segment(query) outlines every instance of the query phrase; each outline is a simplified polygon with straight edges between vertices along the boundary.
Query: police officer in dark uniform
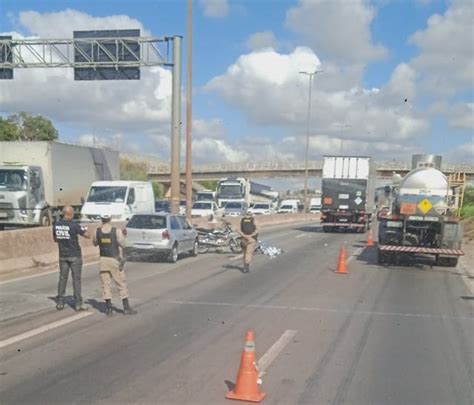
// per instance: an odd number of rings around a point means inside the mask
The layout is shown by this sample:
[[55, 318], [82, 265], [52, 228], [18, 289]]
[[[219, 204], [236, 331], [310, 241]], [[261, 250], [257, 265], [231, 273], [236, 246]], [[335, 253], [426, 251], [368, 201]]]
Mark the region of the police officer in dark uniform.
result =
[[59, 248], [59, 268], [60, 270], [59, 277], [57, 301], [56, 310], [64, 310], [65, 295], [69, 272], [71, 269], [73, 284], [73, 288], [75, 300], [75, 311], [81, 311], [88, 310], [87, 306], [83, 305], [81, 292], [82, 254], [78, 239], [78, 235], [88, 239], [91, 237], [86, 228], [82, 227], [77, 223], [73, 221], [74, 215], [74, 210], [70, 205], [63, 208], [63, 218], [53, 225], [53, 237]]
[[241, 221], [240, 228], [240, 233], [242, 237], [241, 246], [242, 244], [244, 267], [243, 272], [247, 274], [250, 270], [250, 266], [257, 243], [257, 238], [258, 232], [256, 224], [253, 216], [251, 212], [247, 211], [247, 212]]
[[123, 260], [121, 256], [120, 248], [124, 246], [125, 242], [123, 234], [121, 230], [110, 225], [111, 216], [107, 214], [101, 215], [102, 227], [97, 229], [93, 239], [94, 246], [98, 246], [100, 251], [100, 261], [99, 266], [102, 285], [102, 295], [106, 305], [105, 311], [108, 316], [112, 316], [112, 279], [116, 285], [121, 299], [123, 303], [124, 314], [129, 315], [133, 315], [137, 313], [130, 305], [129, 300], [129, 293], [123, 265]]

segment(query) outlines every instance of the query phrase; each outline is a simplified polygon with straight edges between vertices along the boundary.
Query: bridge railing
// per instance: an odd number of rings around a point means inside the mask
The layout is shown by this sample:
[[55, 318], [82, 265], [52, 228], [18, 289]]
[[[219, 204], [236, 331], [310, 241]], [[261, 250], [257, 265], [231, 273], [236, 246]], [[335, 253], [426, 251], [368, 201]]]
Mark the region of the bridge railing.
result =
[[[305, 163], [296, 161], [253, 161], [249, 162], [241, 162], [199, 165], [194, 166], [193, 173], [226, 173], [233, 172], [237, 173], [242, 172], [281, 171], [300, 171], [305, 169]], [[403, 172], [411, 170], [411, 164], [407, 162], [395, 161], [383, 161], [375, 163], [378, 171], [401, 171]], [[474, 165], [464, 164], [446, 164], [441, 167], [444, 172], [452, 172], [463, 171], [467, 173], [474, 173]], [[167, 163], [149, 167], [149, 172], [156, 174], [170, 174], [170, 165]], [[308, 170], [322, 170], [322, 161], [308, 161]]]

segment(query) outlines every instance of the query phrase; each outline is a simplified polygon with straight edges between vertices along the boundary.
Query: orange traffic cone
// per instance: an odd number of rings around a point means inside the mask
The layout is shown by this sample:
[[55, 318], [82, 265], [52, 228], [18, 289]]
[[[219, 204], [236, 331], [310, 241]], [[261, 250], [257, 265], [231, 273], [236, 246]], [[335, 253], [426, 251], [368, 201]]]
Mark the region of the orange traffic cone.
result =
[[339, 274], [348, 274], [346, 264], [346, 255], [345, 248], [343, 245], [340, 250], [338, 263], [336, 272], [334, 273]]
[[367, 246], [370, 247], [374, 246], [374, 243], [372, 231], [370, 228], [368, 232]]
[[242, 353], [240, 366], [235, 387], [234, 390], [229, 392], [226, 396], [227, 399], [255, 402], [259, 402], [264, 398], [266, 394], [260, 391], [257, 383], [258, 377], [258, 372], [256, 366], [255, 348], [254, 335], [253, 331], [248, 331], [246, 335], [246, 340], [244, 349]]

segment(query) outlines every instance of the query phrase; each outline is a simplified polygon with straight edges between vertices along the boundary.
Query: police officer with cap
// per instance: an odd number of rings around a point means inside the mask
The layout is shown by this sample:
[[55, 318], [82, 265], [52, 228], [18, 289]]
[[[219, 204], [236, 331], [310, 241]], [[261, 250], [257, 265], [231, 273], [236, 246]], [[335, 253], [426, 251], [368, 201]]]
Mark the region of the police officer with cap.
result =
[[247, 210], [247, 212], [241, 221], [240, 228], [240, 233], [242, 237], [241, 245], [243, 250], [243, 255], [244, 267], [243, 272], [247, 274], [250, 270], [250, 266], [257, 243], [257, 238], [258, 232], [256, 224], [253, 216], [251, 212]]
[[102, 295], [106, 305], [106, 315], [112, 316], [112, 279], [118, 288], [119, 295], [123, 303], [124, 314], [129, 315], [138, 313], [130, 307], [128, 287], [123, 267], [123, 263], [121, 255], [120, 248], [124, 248], [125, 240], [122, 232], [120, 229], [111, 226], [111, 216], [107, 214], [101, 215], [102, 227], [97, 229], [93, 239], [94, 246], [98, 246], [100, 251], [100, 261], [99, 266], [102, 285]]

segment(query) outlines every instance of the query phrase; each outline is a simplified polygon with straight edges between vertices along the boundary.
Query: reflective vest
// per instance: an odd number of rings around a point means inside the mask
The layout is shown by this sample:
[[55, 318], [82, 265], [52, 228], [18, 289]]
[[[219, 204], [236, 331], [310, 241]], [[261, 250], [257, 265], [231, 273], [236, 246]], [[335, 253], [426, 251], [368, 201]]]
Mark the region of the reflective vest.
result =
[[241, 229], [242, 233], [246, 235], [250, 235], [254, 233], [256, 230], [256, 226], [253, 217], [247, 217], [247, 216], [241, 219]]
[[102, 228], [98, 228], [96, 234], [97, 239], [101, 257], [105, 257], [120, 258], [120, 253], [119, 244], [117, 239], [116, 228], [112, 227], [111, 232], [107, 233], [102, 232]]

